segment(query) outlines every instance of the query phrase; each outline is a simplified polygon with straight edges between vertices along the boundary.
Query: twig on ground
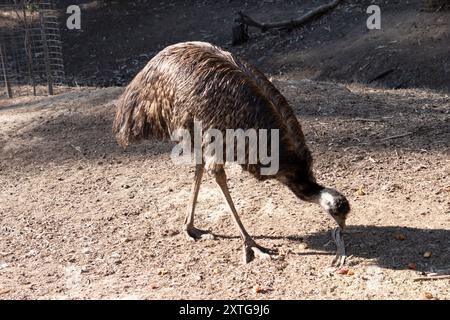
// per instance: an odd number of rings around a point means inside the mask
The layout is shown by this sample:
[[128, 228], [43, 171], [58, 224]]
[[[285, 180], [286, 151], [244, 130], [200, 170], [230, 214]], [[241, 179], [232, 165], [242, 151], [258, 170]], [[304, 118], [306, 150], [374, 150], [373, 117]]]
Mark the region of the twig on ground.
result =
[[450, 275], [437, 275], [433, 276], [427, 276], [414, 278], [413, 281], [424, 281], [439, 280], [450, 279]]
[[370, 83], [371, 83], [382, 78], [386, 76], [396, 70], [394, 69], [389, 69], [385, 71], [376, 76], [367, 82]]
[[379, 140], [384, 141], [386, 140], [399, 138], [411, 135], [414, 133], [412, 132], [408, 132], [406, 133], [400, 134], [387, 137], [381, 139]]
[[356, 121], [367, 122], [383, 122], [383, 120], [379, 119], [360, 118], [355, 118], [351, 119], [344, 119], [341, 121], [348, 122]]

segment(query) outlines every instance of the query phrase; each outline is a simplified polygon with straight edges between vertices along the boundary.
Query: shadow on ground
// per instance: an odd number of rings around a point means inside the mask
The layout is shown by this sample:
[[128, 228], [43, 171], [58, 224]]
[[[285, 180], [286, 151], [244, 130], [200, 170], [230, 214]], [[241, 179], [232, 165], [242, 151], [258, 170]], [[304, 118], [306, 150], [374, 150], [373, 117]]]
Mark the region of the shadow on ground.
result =
[[[381, 267], [396, 270], [407, 269], [409, 263], [416, 263], [418, 271], [430, 272], [449, 268], [450, 254], [450, 230], [442, 229], [422, 229], [407, 227], [375, 226], [349, 226], [344, 235], [344, 239], [347, 249], [347, 255], [357, 258], [363, 258], [368, 260], [372, 260]], [[309, 246], [307, 251], [299, 253], [291, 253], [299, 256], [314, 255], [329, 255], [331, 260], [336, 251], [336, 247], [332, 241], [331, 230], [308, 235], [268, 236], [263, 235], [257, 236], [253, 236], [254, 239], [271, 240], [275, 240], [286, 239], [296, 244], [305, 243]], [[215, 234], [216, 238], [230, 239], [239, 237]], [[431, 252], [432, 256], [427, 259], [422, 255], [426, 252]], [[399, 235], [404, 236], [405, 240], [398, 240]]]

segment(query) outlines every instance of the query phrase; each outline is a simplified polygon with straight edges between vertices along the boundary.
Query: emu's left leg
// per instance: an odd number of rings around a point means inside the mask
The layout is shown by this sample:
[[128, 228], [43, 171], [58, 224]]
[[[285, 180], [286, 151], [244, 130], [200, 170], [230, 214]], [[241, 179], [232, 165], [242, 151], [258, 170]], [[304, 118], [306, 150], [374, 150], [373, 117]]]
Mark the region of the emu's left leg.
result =
[[217, 183], [221, 189], [228, 204], [232, 212], [233, 218], [235, 222], [238, 227], [241, 237], [244, 242], [244, 248], [243, 246], [244, 256], [244, 262], [247, 263], [253, 260], [256, 255], [261, 258], [270, 259], [269, 250], [257, 245], [255, 241], [251, 237], [245, 229], [239, 217], [233, 202], [227, 185], [226, 176], [223, 166], [220, 166], [214, 170], [215, 179]]

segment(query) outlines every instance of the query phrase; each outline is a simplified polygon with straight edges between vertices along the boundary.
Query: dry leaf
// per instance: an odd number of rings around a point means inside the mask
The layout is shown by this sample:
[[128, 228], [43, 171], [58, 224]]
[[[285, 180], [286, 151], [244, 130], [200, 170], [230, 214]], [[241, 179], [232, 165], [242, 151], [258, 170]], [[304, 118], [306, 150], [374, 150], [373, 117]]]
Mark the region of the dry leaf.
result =
[[356, 196], [362, 196], [366, 195], [366, 193], [363, 188], [364, 187], [360, 187], [355, 193]]
[[427, 299], [433, 299], [434, 298], [432, 293], [428, 292], [424, 292], [424, 297]]
[[158, 275], [162, 276], [167, 274], [169, 272], [163, 269], [161, 269], [160, 271], [159, 269]]
[[0, 289], [0, 295], [6, 294], [10, 292], [12, 290], [10, 289]]
[[261, 293], [262, 290], [260, 286], [259, 285], [255, 285], [252, 289], [253, 293], [257, 294], [260, 293]]
[[348, 274], [349, 270], [347, 267], [343, 267], [338, 270], [337, 271], [338, 274], [344, 275]]
[[417, 267], [416, 263], [409, 263], [408, 265], [408, 269], [415, 270], [417, 269]]
[[402, 234], [397, 234], [393, 236], [396, 238], [396, 239], [401, 241], [406, 240], [406, 235]]
[[432, 255], [433, 254], [429, 251], [427, 251], [423, 254], [424, 258], [430, 258]]

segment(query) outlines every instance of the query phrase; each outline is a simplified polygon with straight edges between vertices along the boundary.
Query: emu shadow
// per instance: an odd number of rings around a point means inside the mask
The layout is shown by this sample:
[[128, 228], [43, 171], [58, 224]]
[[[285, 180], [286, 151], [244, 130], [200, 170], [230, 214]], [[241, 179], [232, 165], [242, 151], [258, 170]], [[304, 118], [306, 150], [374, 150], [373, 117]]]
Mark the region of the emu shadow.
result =
[[[344, 239], [348, 256], [372, 260], [381, 267], [397, 270], [407, 269], [409, 263], [416, 263], [418, 271], [430, 272], [450, 268], [450, 230], [444, 229], [422, 229], [406, 227], [376, 226], [349, 226], [344, 233]], [[308, 244], [308, 250], [300, 253], [293, 253], [300, 256], [313, 255], [329, 255], [330, 259], [336, 254], [336, 247], [332, 239], [330, 230], [304, 236], [300, 235], [277, 236], [255, 235], [253, 239], [287, 240], [296, 244], [303, 243]], [[215, 237], [223, 239], [236, 239], [240, 237], [214, 234]], [[431, 257], [426, 258], [422, 255], [428, 251], [432, 253]], [[404, 240], [398, 240], [398, 235], [406, 236]], [[270, 248], [270, 243], [264, 244]]]
[[[348, 256], [352, 256], [367, 259], [374, 259], [379, 266], [386, 268], [397, 270], [406, 269], [409, 263], [417, 263], [417, 271], [429, 271], [450, 268], [450, 230], [446, 229], [422, 229], [406, 227], [380, 226], [350, 226], [346, 231], [344, 235]], [[336, 247], [331, 240], [331, 231], [326, 231], [313, 234], [303, 237], [303, 242], [307, 243], [310, 249], [316, 250], [334, 255]], [[287, 236], [290, 241], [300, 241], [301, 238], [294, 236]], [[432, 253], [431, 258], [426, 258], [422, 255], [428, 251]], [[404, 240], [398, 240], [398, 235], [406, 236]]]

